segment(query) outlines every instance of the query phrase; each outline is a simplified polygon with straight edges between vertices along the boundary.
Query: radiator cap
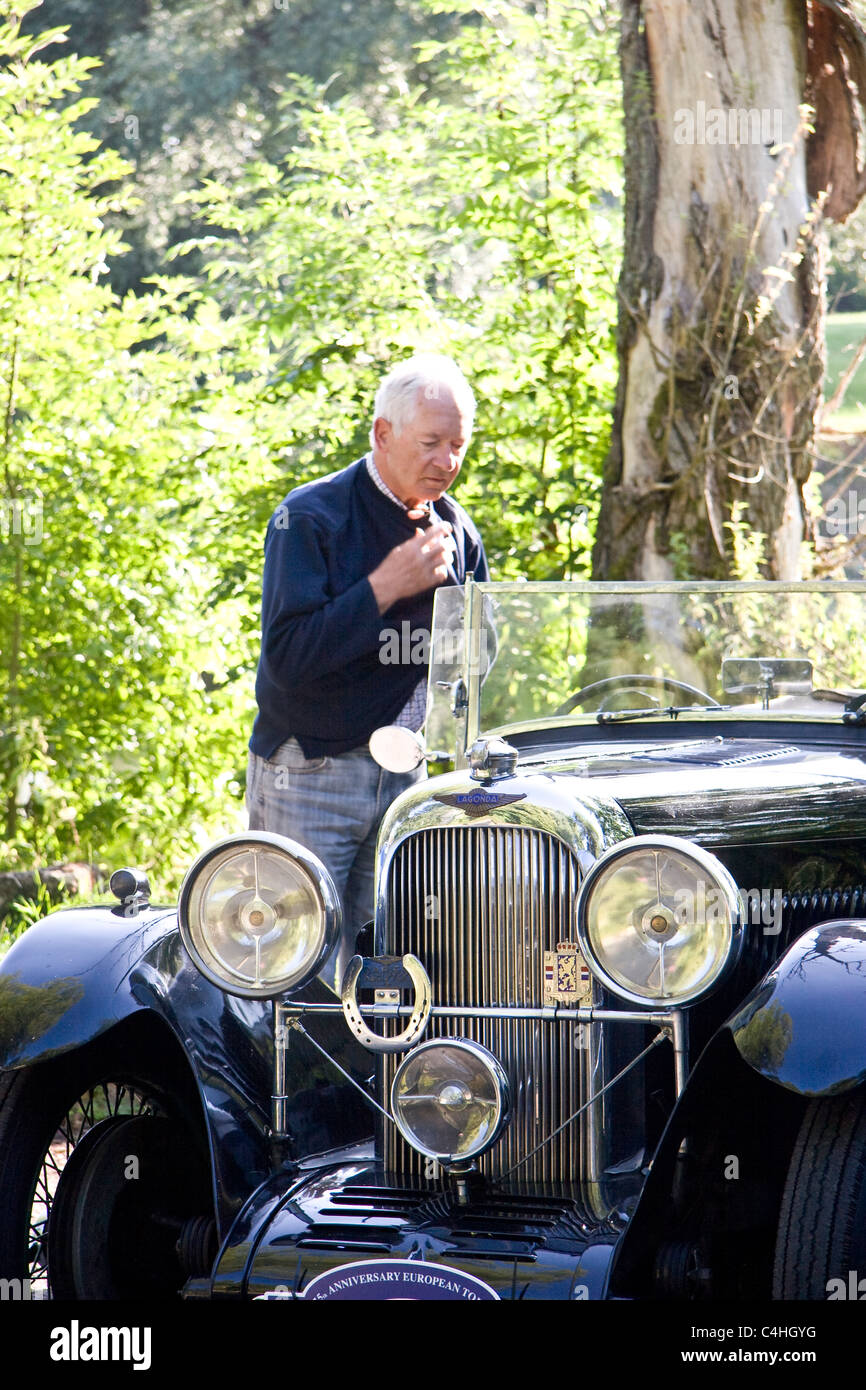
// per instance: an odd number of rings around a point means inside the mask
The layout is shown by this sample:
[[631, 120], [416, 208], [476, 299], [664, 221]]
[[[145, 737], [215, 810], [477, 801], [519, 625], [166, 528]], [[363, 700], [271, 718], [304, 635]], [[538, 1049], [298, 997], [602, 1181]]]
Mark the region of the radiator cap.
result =
[[517, 750], [503, 739], [498, 737], [481, 737], [476, 740], [469, 751], [470, 776], [475, 780], [483, 782], [491, 781], [510, 776], [515, 772], [518, 758]]

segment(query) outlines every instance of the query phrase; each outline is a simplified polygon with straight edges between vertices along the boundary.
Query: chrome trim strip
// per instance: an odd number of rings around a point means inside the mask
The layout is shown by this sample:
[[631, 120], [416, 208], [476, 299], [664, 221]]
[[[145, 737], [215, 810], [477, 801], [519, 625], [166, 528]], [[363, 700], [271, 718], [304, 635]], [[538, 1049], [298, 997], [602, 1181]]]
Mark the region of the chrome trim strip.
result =
[[[846, 727], [842, 724], [840, 714], [842, 706], [828, 703], [826, 716], [822, 718], [796, 711], [778, 710], [763, 711], [734, 706], [697, 708], [679, 713], [676, 720], [677, 725], [696, 724], [754, 723], [766, 731], [763, 736], [769, 739], [774, 736], [771, 731], [774, 723], [824, 727], [830, 725], [839, 728], [841, 738], [846, 736]], [[484, 737], [508, 739], [512, 735], [572, 728], [585, 731], [599, 728], [596, 712], [581, 716], [553, 714], [501, 725], [492, 725], [484, 731]], [[673, 722], [671, 718], [649, 710], [646, 716], [617, 724], [612, 723], [605, 726], [635, 731], [635, 738], [644, 730], [670, 729]], [[587, 753], [595, 752], [593, 745], [587, 740]]]
[[[587, 1024], [600, 1021], [629, 1022], [644, 1022], [658, 1026], [672, 1025], [678, 1010], [674, 1009], [662, 1012], [615, 1010], [586, 1006], [575, 1009], [521, 1007], [491, 1008], [467, 1006], [440, 1006], [432, 1005], [429, 1016], [453, 1019], [516, 1019], [556, 1023], [565, 1021]], [[343, 1013], [341, 1004], [319, 1003], [295, 1003], [287, 1001], [280, 1004], [280, 1009], [287, 1018], [308, 1014]], [[374, 1018], [409, 1017], [414, 1011], [412, 1005], [357, 1005], [358, 1010], [362, 1015]]]
[[672, 1038], [675, 1060], [675, 1084], [677, 1100], [685, 1088], [688, 1072], [688, 1053], [687, 1018], [684, 1012], [679, 1009], [673, 1012], [671, 1016]]
[[287, 1041], [284, 1027], [282, 1023], [280, 1001], [274, 1000], [273, 1005], [274, 1045], [273, 1076], [273, 1091], [271, 1099], [271, 1124], [272, 1134], [275, 1138], [284, 1139], [287, 1135]]
[[667, 581], [472, 581], [480, 594], [517, 593], [523, 595], [535, 592], [545, 594], [560, 593], [613, 594], [611, 595], [696, 592], [707, 593], [790, 593], [831, 592], [861, 594], [866, 596], [866, 581], [823, 580], [803, 581], [705, 581], [701, 580]]
[[[464, 658], [463, 677], [467, 692], [468, 707], [466, 713], [463, 753], [460, 763], [465, 767], [467, 750], [472, 747], [480, 732], [479, 718], [480, 714], [480, 669], [476, 654], [480, 652], [480, 636], [483, 598], [471, 572], [466, 574], [464, 589]], [[476, 659], [471, 659], [474, 654]]]

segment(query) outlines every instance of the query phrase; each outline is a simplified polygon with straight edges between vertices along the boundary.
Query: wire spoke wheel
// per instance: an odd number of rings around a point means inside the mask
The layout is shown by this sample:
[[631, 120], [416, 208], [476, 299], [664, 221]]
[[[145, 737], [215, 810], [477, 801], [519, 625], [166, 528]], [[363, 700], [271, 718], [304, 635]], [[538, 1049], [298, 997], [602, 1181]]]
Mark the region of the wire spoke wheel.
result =
[[145, 1092], [123, 1083], [100, 1082], [97, 1086], [84, 1092], [66, 1111], [49, 1147], [45, 1152], [37, 1176], [28, 1222], [29, 1281], [32, 1293], [42, 1292], [47, 1287], [48, 1267], [48, 1250], [47, 1229], [59, 1182], [72, 1155], [88, 1132], [96, 1126], [116, 1117], [160, 1114], [159, 1104]]
[[209, 1171], [202, 1136], [190, 1119], [189, 1096], [147, 1075], [141, 1063], [126, 1067], [118, 1056], [109, 1064], [91, 1051], [66, 1060], [0, 1075], [0, 1278], [20, 1280], [23, 1297], [158, 1299], [177, 1296], [188, 1274], [177, 1251], [185, 1229], [211, 1214]]

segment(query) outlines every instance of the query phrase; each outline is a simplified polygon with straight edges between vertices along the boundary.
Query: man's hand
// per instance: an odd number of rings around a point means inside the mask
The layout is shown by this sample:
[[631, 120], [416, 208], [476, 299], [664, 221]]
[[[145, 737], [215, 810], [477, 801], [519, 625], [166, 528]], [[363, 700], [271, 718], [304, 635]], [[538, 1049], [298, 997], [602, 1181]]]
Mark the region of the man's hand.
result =
[[413, 538], [393, 548], [382, 562], [368, 577], [381, 613], [385, 613], [397, 600], [423, 592], [443, 582], [448, 577], [448, 569], [456, 550], [450, 523], [439, 521], [427, 530], [417, 529]]

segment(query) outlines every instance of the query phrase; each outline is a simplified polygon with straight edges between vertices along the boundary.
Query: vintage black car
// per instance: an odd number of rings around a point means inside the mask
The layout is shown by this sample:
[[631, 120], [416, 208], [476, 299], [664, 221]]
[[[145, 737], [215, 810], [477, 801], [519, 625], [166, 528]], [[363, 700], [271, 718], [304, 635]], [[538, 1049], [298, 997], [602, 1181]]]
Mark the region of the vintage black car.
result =
[[60, 910], [28, 930], [2, 963], [0, 992], [0, 1278], [60, 1298], [222, 1298], [828, 1299], [857, 1296], [866, 1248], [866, 584], [479, 584], [437, 594], [426, 731], [429, 754], [453, 759], [454, 769], [420, 782], [391, 806], [379, 836], [376, 913], [336, 993], [327, 983], [341, 912], [331, 878], [312, 854], [274, 835], [236, 834], [207, 849], [188, 872], [177, 908], [151, 906], [142, 874], [120, 869], [113, 880], [118, 906]]

